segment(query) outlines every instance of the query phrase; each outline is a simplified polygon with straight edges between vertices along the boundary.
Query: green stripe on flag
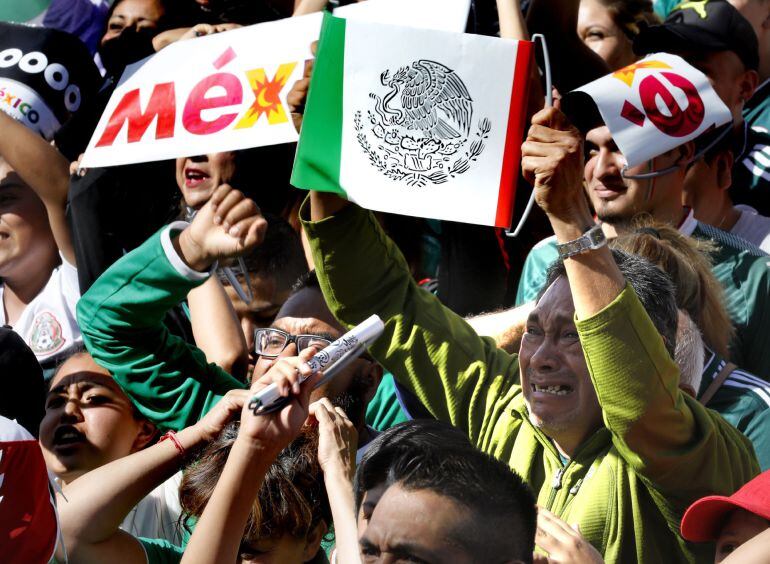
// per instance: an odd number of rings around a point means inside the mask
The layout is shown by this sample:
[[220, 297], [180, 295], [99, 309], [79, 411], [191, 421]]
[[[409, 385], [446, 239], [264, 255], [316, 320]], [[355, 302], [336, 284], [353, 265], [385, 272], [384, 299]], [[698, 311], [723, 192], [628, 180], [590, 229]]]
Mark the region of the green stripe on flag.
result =
[[337, 193], [347, 196], [340, 184], [340, 169], [342, 146], [343, 92], [345, 36], [346, 20], [334, 17], [327, 13], [324, 17], [307, 101], [291, 179], [291, 184], [299, 188]]

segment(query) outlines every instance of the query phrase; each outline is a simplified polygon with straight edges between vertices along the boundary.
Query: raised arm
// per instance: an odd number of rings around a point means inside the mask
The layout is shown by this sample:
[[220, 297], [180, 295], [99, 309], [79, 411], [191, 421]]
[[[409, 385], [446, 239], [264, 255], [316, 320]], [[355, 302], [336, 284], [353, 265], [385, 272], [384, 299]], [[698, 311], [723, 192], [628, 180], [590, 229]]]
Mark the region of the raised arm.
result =
[[[533, 116], [528, 136], [522, 147], [522, 170], [526, 179], [533, 184], [536, 194], [536, 201], [547, 215], [559, 243], [565, 243], [579, 238], [595, 223], [583, 190], [583, 139], [579, 131], [569, 123], [565, 115], [558, 108], [547, 108]], [[578, 255], [565, 261], [577, 318], [585, 319], [601, 311], [617, 297], [625, 286], [625, 281], [607, 245], [598, 249]]]
[[[87, 347], [97, 362], [110, 371], [143, 415], [162, 428], [181, 429], [195, 422], [230, 389], [242, 387], [242, 383], [214, 364], [208, 363], [203, 352], [168, 332], [162, 322], [165, 312], [184, 299], [189, 291], [206, 280], [215, 261], [249, 249], [261, 242], [266, 224], [252, 201], [223, 184], [189, 227], [184, 223], [173, 224], [118, 261], [99, 278], [78, 303], [78, 317]], [[213, 220], [220, 213], [232, 226], [229, 234]]]
[[187, 297], [193, 334], [197, 345], [204, 353], [208, 361], [214, 363], [238, 380], [245, 381], [248, 367], [248, 349], [242, 329], [232, 305], [220, 281], [215, 277], [211, 277], [205, 283], [189, 292]]
[[36, 193], [45, 206], [53, 235], [60, 252], [69, 263], [75, 265], [75, 255], [69, 227], [66, 221], [65, 212], [69, 183], [69, 162], [57, 149], [31, 130], [3, 112], [0, 112], [0, 154], [6, 161]]
[[311, 192], [309, 211], [306, 202], [301, 211], [303, 226], [309, 238], [320, 284], [330, 309], [338, 319], [350, 327], [377, 313], [385, 323], [385, 332], [370, 350], [382, 365], [394, 374], [397, 380], [411, 390], [437, 419], [448, 421], [466, 431], [474, 443], [486, 447], [492, 440], [493, 421], [502, 415], [513, 396], [519, 393], [518, 358], [499, 350], [492, 339], [480, 337], [463, 319], [441, 304], [435, 296], [417, 286], [401, 253], [382, 230], [373, 214], [331, 195]]
[[500, 37], [504, 38], [522, 40], [529, 40], [530, 38], [522, 13], [520, 0], [496, 0], [500, 30]]
[[[289, 403], [278, 412], [267, 415], [254, 415], [248, 406], [248, 402], [243, 406], [238, 434], [212, 495], [195, 527], [182, 559], [183, 564], [229, 564], [238, 561], [239, 550], [243, 533], [266, 473], [281, 451], [296, 437], [307, 418], [310, 393], [321, 375], [317, 373], [302, 383], [298, 394], [293, 394]], [[317, 351], [307, 348], [299, 357], [281, 358], [270, 371], [253, 385], [249, 395], [255, 393], [270, 383], [285, 380]]]
[[[619, 452], [644, 480], [656, 485], [653, 490], [680, 501], [711, 492], [731, 491], [752, 477], [759, 469], [747, 439], [720, 418], [680, 391], [678, 368], [666, 350], [663, 340], [633, 290], [626, 282], [607, 246], [568, 258], [564, 261], [574, 303], [580, 340], [606, 425]], [[558, 109], [550, 108], [537, 114], [522, 149], [522, 167], [526, 178], [534, 184], [538, 203], [548, 216], [559, 244], [579, 238], [593, 223], [582, 188], [583, 154], [581, 135]]]
[[359, 440], [355, 427], [340, 407], [334, 407], [326, 397], [310, 405], [310, 412], [319, 425], [319, 436], [318, 459], [324, 474], [324, 482], [331, 509], [335, 536], [334, 561], [340, 564], [361, 564], [353, 490], [353, 479], [356, 467], [356, 449]]
[[[118, 528], [133, 507], [156, 487], [179, 470], [185, 458], [173, 440], [166, 440], [126, 457], [119, 459], [85, 474], [65, 487], [57, 503], [64, 542], [69, 560], [83, 564], [113, 562], [145, 564], [146, 560], [144, 551], [138, 539]], [[228, 393], [204, 419], [176, 434], [175, 438], [185, 453], [191, 453], [215, 438], [232, 416], [238, 413], [249, 397], [249, 390], [235, 390]]]

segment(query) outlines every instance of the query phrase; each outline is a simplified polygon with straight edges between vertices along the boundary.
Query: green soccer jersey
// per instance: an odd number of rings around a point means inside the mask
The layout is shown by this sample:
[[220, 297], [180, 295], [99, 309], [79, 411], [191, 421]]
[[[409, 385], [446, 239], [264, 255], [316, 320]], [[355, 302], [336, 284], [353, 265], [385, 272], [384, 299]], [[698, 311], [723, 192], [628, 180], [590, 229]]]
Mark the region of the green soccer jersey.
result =
[[[706, 406], [716, 411], [741, 432], [752, 442], [762, 471], [770, 469], [770, 384], [739, 368], [732, 371], [712, 397]], [[702, 396], [727, 363], [720, 355], [707, 350], [707, 361], [704, 367], [703, 376], [698, 396]]]
[[[736, 340], [731, 345], [731, 359], [738, 365], [765, 379], [770, 381], [770, 356], [764, 353], [770, 349], [770, 272], [768, 268], [770, 257], [758, 248], [738, 237], [694, 220], [691, 214], [679, 228], [683, 234], [714, 241], [718, 248], [711, 258], [714, 264], [713, 273], [723, 286], [727, 310], [737, 330]], [[555, 237], [551, 237], [536, 244], [525, 261], [517, 293], [517, 305], [534, 300], [545, 283], [547, 269], [558, 257]]]
[[730, 188], [730, 194], [733, 201], [739, 204], [746, 204], [754, 208], [762, 215], [770, 215], [770, 134], [767, 129], [770, 124], [770, 109], [765, 95], [761, 102], [757, 101], [756, 120], [762, 120], [764, 124], [746, 122], [742, 152], [736, 156], [732, 171], [732, 184]]

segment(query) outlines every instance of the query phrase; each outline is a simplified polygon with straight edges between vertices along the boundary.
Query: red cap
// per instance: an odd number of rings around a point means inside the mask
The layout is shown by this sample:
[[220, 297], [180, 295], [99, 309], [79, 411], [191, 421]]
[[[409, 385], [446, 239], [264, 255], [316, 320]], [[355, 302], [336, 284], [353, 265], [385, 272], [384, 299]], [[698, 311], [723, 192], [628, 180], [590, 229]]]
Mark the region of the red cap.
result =
[[770, 521], [770, 469], [751, 480], [730, 497], [722, 496], [710, 496], [700, 499], [691, 505], [684, 514], [681, 525], [681, 534], [687, 540], [695, 542], [703, 542], [716, 540], [727, 516], [735, 509], [740, 508]]

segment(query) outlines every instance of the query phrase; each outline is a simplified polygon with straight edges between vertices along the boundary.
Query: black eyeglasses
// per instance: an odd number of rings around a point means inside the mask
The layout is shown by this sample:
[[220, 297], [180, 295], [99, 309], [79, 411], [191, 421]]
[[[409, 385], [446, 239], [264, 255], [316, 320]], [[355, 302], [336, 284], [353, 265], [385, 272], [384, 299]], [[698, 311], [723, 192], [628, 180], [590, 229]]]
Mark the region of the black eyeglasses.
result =
[[308, 334], [299, 335], [295, 335], [273, 328], [257, 329], [255, 332], [255, 350], [256, 354], [268, 358], [275, 358], [291, 343], [295, 343], [299, 352], [309, 347], [314, 347], [320, 350], [330, 345], [332, 341], [321, 336]]

